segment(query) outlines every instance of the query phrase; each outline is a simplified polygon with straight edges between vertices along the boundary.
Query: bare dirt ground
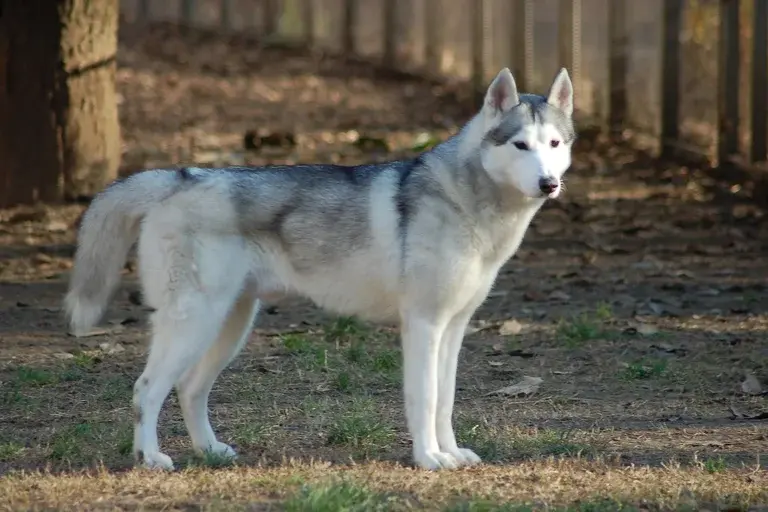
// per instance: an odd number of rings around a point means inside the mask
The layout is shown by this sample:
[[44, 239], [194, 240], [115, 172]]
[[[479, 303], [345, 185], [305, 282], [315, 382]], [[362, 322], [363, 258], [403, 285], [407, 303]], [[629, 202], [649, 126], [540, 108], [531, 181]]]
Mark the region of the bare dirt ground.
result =
[[[246, 351], [220, 378], [211, 398], [211, 418], [222, 440], [236, 445], [241, 457], [235, 462], [192, 455], [174, 396], [161, 416], [161, 441], [182, 470], [169, 475], [132, 470], [130, 392], [145, 360], [146, 312], [137, 299], [135, 277], [130, 268], [98, 335], [78, 339], [67, 335], [60, 308], [75, 242], [74, 225], [84, 206], [22, 208], [0, 212], [0, 412], [0, 509], [343, 510], [443, 509], [448, 510], [745, 510], [768, 506], [768, 400], [767, 221], [749, 199], [749, 185], [717, 182], [696, 170], [659, 164], [585, 136], [580, 143], [563, 198], [549, 203], [535, 220], [517, 256], [506, 266], [490, 299], [479, 312], [461, 356], [456, 422], [461, 439], [485, 458], [484, 466], [454, 472], [428, 473], [411, 469], [400, 394], [400, 354], [393, 330], [326, 315], [303, 301], [287, 301], [265, 309]], [[156, 27], [151, 31], [124, 30], [118, 70], [126, 172], [152, 166], [313, 161], [357, 162], [406, 157], [425, 141], [447, 137], [472, 111], [458, 89], [385, 74], [370, 67], [314, 54]], [[529, 377], [542, 379], [534, 393], [490, 394]], [[260, 130], [253, 138], [261, 148], [245, 151], [242, 138], [248, 130]]]

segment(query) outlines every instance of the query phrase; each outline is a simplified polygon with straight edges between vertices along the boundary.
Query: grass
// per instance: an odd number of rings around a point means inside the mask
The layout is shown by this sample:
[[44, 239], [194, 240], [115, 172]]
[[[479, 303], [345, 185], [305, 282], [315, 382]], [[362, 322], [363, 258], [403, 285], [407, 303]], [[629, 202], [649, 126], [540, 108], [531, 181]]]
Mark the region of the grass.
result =
[[747, 470], [731, 470], [716, 474], [672, 465], [660, 468], [618, 467], [598, 461], [545, 459], [506, 466], [483, 466], [470, 470], [435, 473], [414, 470], [393, 464], [330, 465], [322, 463], [288, 463], [273, 467], [237, 466], [220, 468], [194, 467], [171, 473], [136, 470], [124, 472], [93, 470], [86, 474], [76, 472], [60, 474], [41, 472], [22, 473], [0, 477], [0, 492], [8, 509], [28, 509], [33, 502], [36, 509], [76, 510], [136, 508], [138, 502], [143, 509], [177, 509], [182, 507], [211, 510], [361, 511], [368, 510], [514, 511], [547, 510], [566, 512], [604, 512], [622, 510], [683, 510], [720, 509], [740, 510], [768, 501], [768, 478], [764, 473]]
[[317, 486], [305, 486], [294, 496], [287, 500], [285, 507], [286, 512], [356, 512], [404, 510], [404, 503], [393, 496], [389, 497], [385, 494], [373, 492], [365, 486], [349, 482], [342, 482]]
[[579, 346], [588, 341], [611, 337], [616, 333], [606, 325], [613, 319], [613, 313], [609, 304], [601, 303], [597, 305], [594, 311], [580, 313], [567, 318], [562, 318], [558, 323], [556, 331], [556, 335], [564, 342], [567, 347], [573, 348]]
[[334, 446], [345, 446], [353, 449], [356, 454], [364, 457], [378, 453], [390, 447], [395, 438], [395, 431], [393, 427], [379, 416], [376, 412], [374, 403], [370, 401], [356, 401], [351, 408], [332, 423], [329, 429], [327, 437], [327, 444]]
[[[4, 416], [0, 421], [0, 489], [18, 509], [32, 502], [39, 508], [65, 509], [74, 502], [87, 509], [102, 495], [110, 495], [103, 507], [126, 508], [135, 499], [152, 508], [175, 508], [193, 504], [209, 510], [238, 510], [261, 505], [290, 510], [412, 510], [525, 511], [529, 510], [590, 511], [662, 509], [712, 503], [758, 503], [765, 499], [765, 489], [741, 463], [759, 453], [757, 434], [744, 429], [729, 435], [713, 428], [706, 436], [719, 441], [728, 435], [745, 457], [730, 454], [698, 460], [699, 447], [681, 448], [681, 435], [670, 429], [624, 430], [569, 426], [569, 417], [599, 419], [604, 402], [616, 407], [611, 390], [623, 383], [667, 377], [670, 373], [668, 358], [638, 357], [617, 373], [614, 357], [604, 357], [604, 343], [575, 359], [568, 343], [552, 347], [546, 354], [550, 375], [547, 390], [534, 397], [484, 397], [484, 392], [517, 377], [496, 373], [513, 366], [521, 372], [538, 360], [503, 359], [504, 366], [488, 365], [486, 350], [468, 350], [462, 358], [455, 425], [460, 444], [474, 449], [487, 463], [472, 469], [433, 474], [401, 466], [410, 463], [410, 444], [405, 430], [400, 383], [401, 355], [393, 334], [350, 319], [338, 319], [319, 331], [279, 336], [279, 350], [243, 355], [240, 368], [223, 373], [211, 396], [211, 421], [221, 440], [236, 446], [238, 461], [208, 453], [193, 454], [173, 395], [165, 407], [160, 426], [161, 445], [181, 470], [170, 475], [123, 470], [132, 467], [131, 392], [136, 373], [135, 356], [125, 353], [102, 359], [92, 351], [52, 364], [32, 360], [1, 370], [0, 382]], [[576, 345], [611, 334], [610, 310], [600, 306], [566, 324]], [[675, 384], [718, 374], [720, 366], [697, 360], [690, 363], [691, 373], [675, 373]], [[656, 418], [670, 398], [650, 395], [657, 387], [647, 385], [640, 390]], [[707, 391], [698, 385], [685, 399], [685, 407], [701, 407]], [[573, 402], [569, 385], [585, 393], [602, 393], [596, 402]], [[662, 462], [645, 462], [644, 451], [659, 450]], [[563, 426], [536, 429], [535, 425], [558, 417]], [[573, 360], [590, 362], [583, 374], [573, 373]], [[533, 332], [521, 346], [540, 341]], [[172, 489], [165, 494], [148, 492], [157, 488]], [[749, 438], [752, 453], [740, 443]], [[49, 467], [54, 473], [34, 472]], [[16, 469], [32, 470], [22, 475]]]
[[706, 471], [711, 474], [718, 473], [725, 471], [727, 467], [727, 463], [723, 457], [718, 457], [716, 458], [710, 458], [704, 461], [703, 466]]
[[0, 442], [0, 462], [6, 462], [10, 461], [14, 459], [23, 453], [25, 449], [23, 445], [14, 441], [9, 441], [5, 442]]
[[648, 359], [627, 364], [622, 373], [622, 378], [626, 380], [643, 380], [657, 378], [663, 376], [667, 370], [668, 363], [665, 359], [649, 360]]
[[472, 448], [486, 462], [503, 462], [523, 458], [530, 459], [552, 457], [579, 457], [592, 455], [596, 453], [596, 448], [586, 442], [579, 442], [573, 432], [548, 429], [536, 430], [528, 432], [510, 427], [491, 426], [463, 419], [457, 423], [456, 430], [458, 444]]

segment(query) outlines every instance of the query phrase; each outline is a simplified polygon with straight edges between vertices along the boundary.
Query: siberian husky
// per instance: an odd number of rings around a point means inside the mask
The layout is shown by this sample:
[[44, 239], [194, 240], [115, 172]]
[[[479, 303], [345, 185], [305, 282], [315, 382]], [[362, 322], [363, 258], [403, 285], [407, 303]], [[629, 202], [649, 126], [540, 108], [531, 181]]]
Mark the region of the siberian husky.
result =
[[415, 465], [427, 469], [451, 468], [478, 463], [481, 459], [469, 449], [457, 446], [452, 424], [457, 362], [467, 323], [488, 294], [501, 266], [515, 253], [534, 215], [547, 199], [559, 196], [563, 175], [569, 167], [575, 134], [573, 123], [573, 87], [566, 69], [560, 69], [546, 96], [518, 93], [512, 74], [505, 67], [489, 85], [482, 108], [456, 135], [412, 160], [359, 166], [315, 165], [147, 170], [113, 183], [96, 197], [82, 219], [73, 273], [65, 303], [72, 332], [87, 332], [100, 318], [118, 284], [129, 249], [138, 240], [139, 273], [146, 302], [155, 310], [151, 317], [152, 338], [146, 367], [134, 385], [135, 429], [133, 451], [139, 465], [172, 470], [172, 460], [160, 450], [157, 432], [159, 411], [169, 392], [175, 387], [194, 449], [234, 457], [233, 448], [218, 440], [208, 419], [208, 397], [216, 378], [245, 345], [261, 303], [286, 295], [303, 296], [329, 311], [373, 321], [398, 322], [402, 341], [405, 411]]

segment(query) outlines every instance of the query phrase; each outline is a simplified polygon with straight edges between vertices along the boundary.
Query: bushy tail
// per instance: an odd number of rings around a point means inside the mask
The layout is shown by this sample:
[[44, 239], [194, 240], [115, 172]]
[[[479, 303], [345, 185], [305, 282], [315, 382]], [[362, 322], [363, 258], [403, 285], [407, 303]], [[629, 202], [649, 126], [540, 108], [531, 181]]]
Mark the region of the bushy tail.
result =
[[122, 181], [116, 182], [95, 197], [82, 219], [78, 235], [78, 245], [68, 291], [64, 301], [71, 332], [78, 335], [88, 332], [101, 317], [120, 280], [120, 275], [131, 247], [138, 238], [141, 220], [153, 206], [176, 191], [180, 182], [177, 172], [165, 170], [153, 170], [135, 174]]

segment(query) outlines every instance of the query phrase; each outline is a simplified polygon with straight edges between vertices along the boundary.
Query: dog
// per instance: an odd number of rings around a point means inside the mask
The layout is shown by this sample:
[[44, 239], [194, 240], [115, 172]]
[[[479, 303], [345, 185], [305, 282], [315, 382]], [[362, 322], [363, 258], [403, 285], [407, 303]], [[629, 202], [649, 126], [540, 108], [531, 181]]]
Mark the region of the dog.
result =
[[305, 297], [327, 311], [375, 322], [397, 322], [401, 333], [405, 411], [415, 466], [427, 469], [449, 469], [481, 462], [475, 452], [457, 445], [452, 424], [457, 363], [464, 333], [473, 314], [487, 296], [502, 265], [515, 254], [531, 221], [547, 199], [559, 196], [575, 140], [573, 86], [565, 68], [558, 72], [546, 96], [519, 93], [510, 70], [503, 68], [488, 87], [482, 107], [454, 136], [411, 160], [358, 166], [314, 165], [146, 170], [112, 183], [96, 196], [83, 216], [69, 289], [63, 301], [72, 333], [87, 333], [99, 320], [118, 284], [129, 251], [136, 241], [140, 279], [145, 300], [152, 309], [150, 348], [145, 368], [135, 383], [133, 396], [134, 426], [133, 452], [138, 465], [173, 470], [172, 458], [161, 452], [157, 432], [158, 417], [163, 403], [174, 386], [194, 449], [234, 457], [234, 449], [217, 439], [208, 418], [208, 397], [217, 377], [245, 346], [261, 304], [288, 295]]

